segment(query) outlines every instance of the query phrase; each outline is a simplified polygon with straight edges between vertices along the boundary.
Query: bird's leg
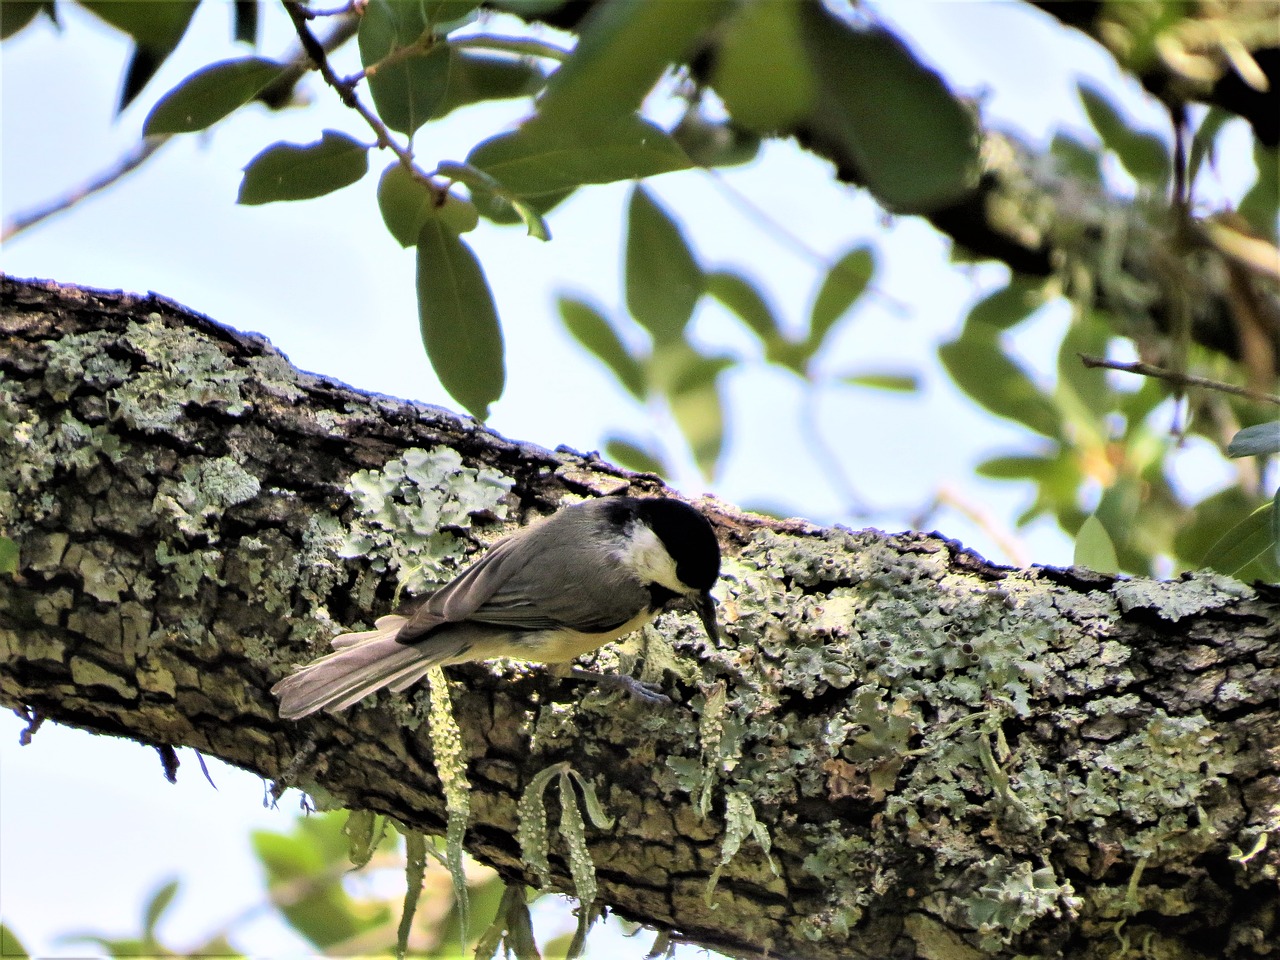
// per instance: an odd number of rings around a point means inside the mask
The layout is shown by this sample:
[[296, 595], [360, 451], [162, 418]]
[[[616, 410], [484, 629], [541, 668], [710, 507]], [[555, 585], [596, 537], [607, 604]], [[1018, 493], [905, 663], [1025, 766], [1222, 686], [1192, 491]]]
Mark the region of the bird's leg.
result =
[[661, 689], [658, 684], [640, 681], [626, 675], [601, 673], [574, 666], [568, 671], [570, 677], [624, 690], [630, 695], [641, 702], [657, 705], [670, 705], [673, 701]]

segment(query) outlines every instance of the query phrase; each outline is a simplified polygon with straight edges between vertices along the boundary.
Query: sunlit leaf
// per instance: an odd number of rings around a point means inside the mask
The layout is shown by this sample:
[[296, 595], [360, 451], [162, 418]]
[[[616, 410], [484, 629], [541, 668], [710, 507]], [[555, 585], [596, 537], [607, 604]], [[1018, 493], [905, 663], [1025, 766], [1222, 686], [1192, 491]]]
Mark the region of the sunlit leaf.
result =
[[388, 167], [380, 178], [377, 197], [381, 214], [389, 232], [404, 248], [416, 244], [423, 224], [429, 219], [437, 217], [458, 233], [464, 233], [474, 229], [478, 222], [478, 214], [473, 204], [447, 192], [443, 197], [428, 184], [397, 162]]
[[479, 420], [487, 419], [490, 404], [501, 396], [505, 381], [502, 334], [494, 301], [481, 265], [469, 247], [441, 221], [433, 219], [424, 224], [419, 234], [417, 283], [419, 314], [423, 342], [435, 372], [446, 390]]
[[645, 376], [640, 362], [632, 355], [603, 314], [592, 306], [578, 299], [561, 296], [558, 301], [559, 310], [565, 326], [577, 341], [607, 366], [621, 385], [637, 399], [644, 399], [646, 392]]
[[776, 0], [772, 2], [742, 4], [724, 26], [710, 81], [723, 101], [736, 126], [763, 134], [789, 128], [810, 110], [815, 90], [814, 78], [801, 41], [797, 16], [799, 4], [793, 0]]
[[629, 204], [625, 267], [626, 303], [633, 317], [653, 335], [656, 342], [666, 342], [680, 338], [703, 291], [705, 278], [678, 225], [643, 187], [635, 187]]
[[[361, 18], [357, 37], [362, 64], [368, 72], [367, 83], [379, 116], [392, 130], [411, 135], [444, 105], [453, 53], [446, 43], [433, 41], [429, 19], [421, 3], [398, 0], [370, 0]], [[394, 61], [382, 63], [392, 54], [410, 47], [415, 47], [414, 52], [398, 56]]]
[[331, 130], [324, 130], [321, 141], [305, 145], [278, 143], [267, 148], [254, 157], [245, 168], [237, 202], [246, 205], [314, 198], [352, 184], [364, 176], [368, 168], [368, 147], [345, 135]]
[[1021, 423], [1040, 434], [1055, 439], [1060, 436], [1060, 424], [1057, 412], [1049, 398], [1036, 387], [1020, 366], [1004, 353], [995, 334], [984, 328], [966, 325], [964, 336], [939, 347], [939, 356], [948, 373], [961, 389], [984, 408], [998, 415]]
[[279, 76], [284, 66], [274, 61], [257, 57], [246, 57], [214, 63], [192, 74], [161, 98], [148, 114], [143, 127], [143, 135], [173, 134], [190, 132], [207, 128], [249, 102], [264, 88]]
[[879, 27], [853, 29], [820, 3], [804, 3], [799, 6], [801, 35], [816, 82], [816, 91], [810, 123], [823, 137], [837, 141], [853, 158], [871, 193], [884, 205], [899, 212], [927, 212], [952, 203], [969, 193], [976, 184], [979, 169], [977, 124], [972, 112], [959, 103], [936, 73], [922, 64], [895, 35]]
[[1262, 456], [1280, 452], [1280, 421], [1272, 421], [1244, 428], [1236, 433], [1229, 443], [1226, 452], [1227, 456], [1233, 458], [1252, 456]]
[[750, 280], [740, 274], [729, 271], [715, 271], [705, 275], [706, 292], [732, 311], [765, 343], [781, 336], [777, 318], [761, 292]]
[[1095, 515], [1090, 515], [1084, 522], [1077, 533], [1073, 561], [1074, 565], [1087, 568], [1101, 573], [1114, 574], [1120, 572], [1115, 549], [1105, 527]]
[[861, 244], [842, 256], [829, 270], [816, 297], [811, 312], [809, 342], [815, 353], [836, 323], [864, 293], [875, 270], [875, 259], [871, 248]]
[[468, 162], [494, 176], [511, 196], [527, 198], [569, 190], [585, 184], [599, 184], [631, 179], [639, 179], [690, 167], [690, 161], [676, 143], [661, 129], [637, 116], [630, 115], [585, 136], [583, 130], [568, 126], [555, 126], [536, 118], [512, 132], [501, 134], [481, 142], [468, 155]]
[[669, 476], [669, 469], [659, 453], [622, 437], [611, 437], [606, 441], [605, 452], [609, 460], [627, 469], [637, 472], [654, 474], [658, 476]]

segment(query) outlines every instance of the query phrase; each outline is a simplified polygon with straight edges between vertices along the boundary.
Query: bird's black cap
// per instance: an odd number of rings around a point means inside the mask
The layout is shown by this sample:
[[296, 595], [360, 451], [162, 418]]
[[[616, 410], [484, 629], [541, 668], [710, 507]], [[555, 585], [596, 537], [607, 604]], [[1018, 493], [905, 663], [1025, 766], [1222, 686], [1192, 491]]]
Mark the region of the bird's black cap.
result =
[[679, 500], [662, 498], [635, 499], [637, 514], [656, 534], [676, 564], [676, 574], [681, 582], [700, 591], [709, 591], [719, 578], [721, 557], [719, 544], [710, 523], [699, 511]]

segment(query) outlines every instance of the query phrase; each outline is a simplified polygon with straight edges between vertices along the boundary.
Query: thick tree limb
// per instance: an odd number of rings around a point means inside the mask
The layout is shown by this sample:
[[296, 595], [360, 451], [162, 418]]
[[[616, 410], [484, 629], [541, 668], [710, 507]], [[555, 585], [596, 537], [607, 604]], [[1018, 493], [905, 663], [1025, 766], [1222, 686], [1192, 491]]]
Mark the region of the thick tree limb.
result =
[[[450, 670], [473, 788], [468, 848], [510, 877], [532, 879], [515, 841], [520, 793], [540, 770], [565, 761], [595, 788], [615, 826], [588, 831], [603, 901], [620, 913], [742, 956], [866, 957], [1107, 956], [1141, 942], [1152, 956], [1262, 957], [1280, 941], [1280, 590], [1201, 575], [1163, 584], [1067, 570], [998, 568], [937, 535], [858, 533], [760, 519], [708, 502], [728, 556], [722, 606], [725, 647], [705, 648], [692, 618], [669, 618], [649, 637], [646, 669], [683, 702], [667, 711], [644, 710], [534, 670], [493, 663]], [[575, 454], [513, 443], [440, 409], [365, 394], [294, 370], [264, 342], [223, 328], [167, 300], [4, 279], [0, 298], [0, 528], [21, 546], [20, 574], [0, 577], [0, 703], [69, 724], [161, 745], [188, 745], [335, 803], [370, 808], [438, 833], [446, 819], [418, 693], [295, 724], [278, 721], [267, 687], [339, 631], [387, 611], [400, 578], [412, 589], [449, 575], [471, 547], [571, 495], [659, 491], [657, 482]], [[552, 831], [552, 882], [570, 889], [563, 844]]]

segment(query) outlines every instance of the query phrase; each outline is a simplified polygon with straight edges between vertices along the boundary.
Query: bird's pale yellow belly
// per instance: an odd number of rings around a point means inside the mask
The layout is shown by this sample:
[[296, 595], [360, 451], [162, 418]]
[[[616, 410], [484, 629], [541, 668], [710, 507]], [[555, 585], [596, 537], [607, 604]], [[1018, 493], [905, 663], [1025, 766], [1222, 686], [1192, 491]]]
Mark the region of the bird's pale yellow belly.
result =
[[581, 632], [568, 630], [540, 632], [523, 639], [520, 652], [506, 652], [506, 656], [531, 661], [551, 663], [560, 663], [572, 660], [605, 644], [621, 638], [635, 631], [653, 619], [656, 613], [645, 610], [612, 632], [602, 634]]

